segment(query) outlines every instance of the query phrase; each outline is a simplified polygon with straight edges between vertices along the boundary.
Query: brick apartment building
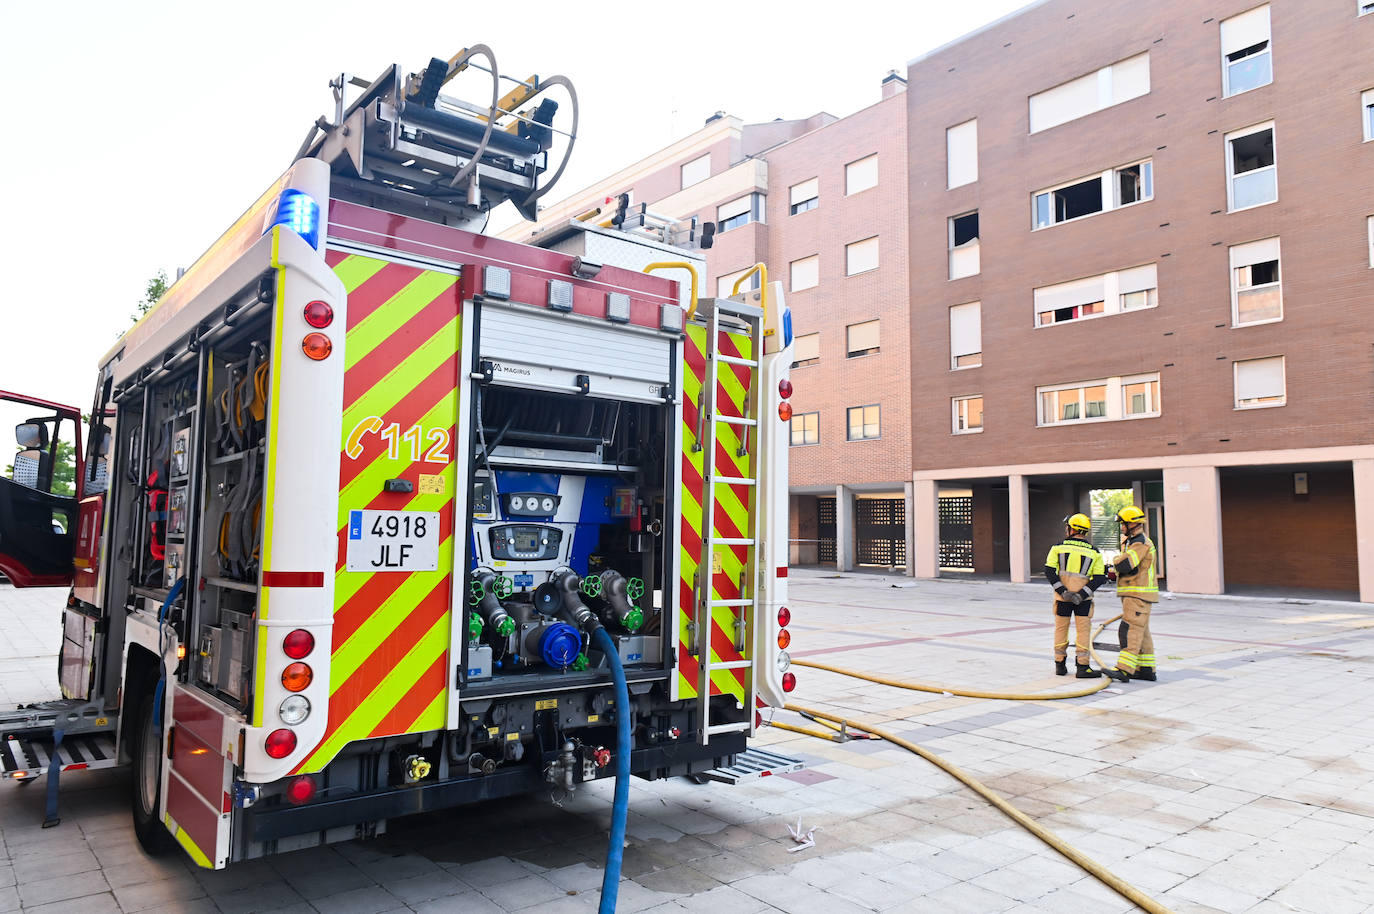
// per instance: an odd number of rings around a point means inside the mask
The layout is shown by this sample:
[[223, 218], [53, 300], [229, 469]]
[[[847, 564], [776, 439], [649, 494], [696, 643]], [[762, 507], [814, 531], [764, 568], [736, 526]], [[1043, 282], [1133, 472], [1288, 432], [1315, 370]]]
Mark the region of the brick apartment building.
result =
[[781, 281], [793, 318], [796, 343], [790, 471], [793, 561], [800, 564], [829, 563], [906, 567], [910, 553], [910, 506], [912, 458], [907, 256], [906, 113], [901, 93], [906, 83], [895, 71], [882, 80], [880, 101], [842, 119], [823, 113], [807, 118], [748, 125], [719, 113], [693, 134], [541, 211], [537, 226], [519, 225], [504, 233], [515, 240], [561, 224], [623, 192], [663, 216], [717, 223], [714, 246], [708, 251], [704, 295], [728, 296], [736, 280], [755, 263], [766, 263], [771, 281]]
[[[1354, 593], [1374, 602], [1374, 117], [1374, 3], [1369, 0], [1166, 0], [1146, 5], [1118, 0], [1045, 0], [909, 63], [908, 111], [915, 569], [922, 578], [940, 574], [942, 541], [960, 540], [974, 570], [1030, 581], [1066, 513], [1085, 509], [1093, 489], [1131, 486], [1150, 517], [1170, 589], [1203, 594], [1275, 586]], [[966, 516], [950, 517], [950, 498], [958, 498]]]

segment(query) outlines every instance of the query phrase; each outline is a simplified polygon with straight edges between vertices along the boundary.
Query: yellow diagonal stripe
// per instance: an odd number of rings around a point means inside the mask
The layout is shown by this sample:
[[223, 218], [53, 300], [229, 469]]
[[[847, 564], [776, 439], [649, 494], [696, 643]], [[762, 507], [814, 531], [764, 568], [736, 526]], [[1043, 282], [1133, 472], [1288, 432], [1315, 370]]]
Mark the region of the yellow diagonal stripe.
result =
[[343, 260], [333, 268], [335, 273], [343, 283], [346, 293], [351, 294], [367, 280], [378, 273], [388, 262], [380, 259], [358, 255], [350, 255]]
[[424, 271], [369, 315], [348, 330], [345, 369], [350, 368], [393, 334], [399, 331], [427, 305], [447, 289], [455, 285], [456, 277], [447, 274]]
[[[342, 425], [344, 436], [353, 430], [358, 421], [369, 416], [384, 416], [407, 396], [420, 382], [452, 356], [458, 349], [460, 318], [456, 316], [442, 328], [412, 352], [371, 389], [345, 410]], [[351, 351], [353, 338], [350, 332], [348, 345]], [[454, 382], [458, 382], [458, 369], [454, 370]]]

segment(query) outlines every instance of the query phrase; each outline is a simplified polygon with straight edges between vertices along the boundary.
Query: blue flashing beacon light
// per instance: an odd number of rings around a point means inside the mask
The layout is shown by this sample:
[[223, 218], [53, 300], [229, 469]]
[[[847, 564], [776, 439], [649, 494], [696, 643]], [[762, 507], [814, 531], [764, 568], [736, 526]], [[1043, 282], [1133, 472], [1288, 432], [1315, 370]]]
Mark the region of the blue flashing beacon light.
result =
[[320, 208], [318, 202], [308, 194], [302, 191], [288, 188], [282, 192], [278, 199], [276, 213], [268, 228], [278, 225], [282, 225], [293, 230], [318, 251], [320, 230]]

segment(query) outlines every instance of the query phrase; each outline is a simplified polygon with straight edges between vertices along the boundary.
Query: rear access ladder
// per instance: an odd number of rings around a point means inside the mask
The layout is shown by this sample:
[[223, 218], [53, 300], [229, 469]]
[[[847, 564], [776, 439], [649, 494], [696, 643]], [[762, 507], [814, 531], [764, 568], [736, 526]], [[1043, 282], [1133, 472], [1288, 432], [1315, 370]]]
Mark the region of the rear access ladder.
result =
[[[701, 745], [707, 745], [712, 735], [751, 730], [756, 698], [753, 664], [753, 629], [761, 596], [756, 581], [758, 538], [758, 499], [756, 494], [741, 537], [720, 536], [716, 522], [716, 486], [736, 485], [758, 487], [757, 431], [761, 389], [764, 315], [767, 280], [764, 272], [760, 289], [744, 296], [759, 298], [762, 306], [731, 299], [700, 299], [698, 310], [706, 312], [705, 376], [701, 393], [698, 446], [703, 454], [703, 516], [702, 547], [693, 632], [699, 673], [698, 704]], [[746, 720], [716, 724], [711, 723], [711, 674], [714, 670], [743, 670]], [[715, 548], [722, 547], [743, 547], [747, 553], [740, 576], [738, 599], [719, 599], [714, 597]], [[718, 380], [721, 366], [746, 366], [751, 374], [740, 416], [722, 415], [718, 401]], [[720, 424], [738, 427], [741, 444], [735, 456], [747, 459], [747, 476], [723, 475], [717, 468], [717, 431]], [[713, 661], [711, 646], [712, 618], [717, 607], [728, 608], [733, 618], [733, 640], [741, 661]], [[720, 352], [721, 333], [742, 331], [752, 341], [748, 359]], [[764, 270], [762, 263], [738, 280], [732, 292], [736, 294], [751, 276]]]

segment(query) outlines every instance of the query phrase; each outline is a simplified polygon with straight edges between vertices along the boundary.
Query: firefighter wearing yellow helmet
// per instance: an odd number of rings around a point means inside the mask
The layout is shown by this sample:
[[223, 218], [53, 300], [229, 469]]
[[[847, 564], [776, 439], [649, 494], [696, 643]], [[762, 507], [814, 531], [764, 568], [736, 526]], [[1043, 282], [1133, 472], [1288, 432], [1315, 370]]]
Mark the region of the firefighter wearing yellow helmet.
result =
[[1089, 647], [1093, 594], [1106, 580], [1104, 557], [1088, 540], [1091, 525], [1088, 517], [1080, 512], [1064, 518], [1065, 534], [1063, 541], [1051, 547], [1045, 561], [1045, 575], [1056, 594], [1053, 606], [1055, 615], [1054, 654], [1056, 675], [1067, 675], [1068, 632], [1070, 619], [1075, 619], [1075, 630], [1077, 678], [1098, 678], [1102, 673], [1089, 667]]
[[1118, 511], [1116, 517], [1121, 529], [1122, 551], [1112, 562], [1117, 572], [1117, 593], [1122, 598], [1123, 620], [1128, 626], [1125, 645], [1119, 653], [1115, 669], [1107, 670], [1107, 675], [1119, 683], [1133, 679], [1156, 681], [1154, 647], [1149, 628], [1149, 618], [1152, 605], [1160, 599], [1155, 575], [1156, 553], [1154, 545], [1145, 534], [1145, 514], [1139, 507], [1129, 506]]

